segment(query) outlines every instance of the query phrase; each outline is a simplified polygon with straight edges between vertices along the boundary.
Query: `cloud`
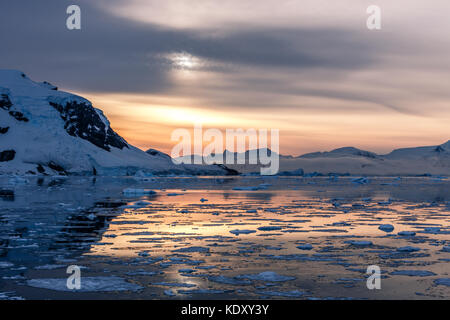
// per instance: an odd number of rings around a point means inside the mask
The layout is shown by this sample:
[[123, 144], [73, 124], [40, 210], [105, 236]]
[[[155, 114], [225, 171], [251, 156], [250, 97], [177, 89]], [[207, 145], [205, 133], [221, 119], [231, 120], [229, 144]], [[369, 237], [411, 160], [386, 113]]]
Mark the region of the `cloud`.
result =
[[[146, 1], [134, 0], [82, 1], [18, 0], [0, 4], [1, 67], [21, 69], [37, 80], [48, 80], [63, 88], [84, 92], [111, 92], [140, 93], [171, 96], [193, 101], [206, 108], [250, 109], [264, 111], [270, 108], [303, 110], [307, 112], [353, 111], [378, 112], [383, 110], [403, 113], [422, 114], [442, 111], [442, 105], [450, 98], [444, 81], [448, 74], [450, 44], [436, 26], [448, 23], [448, 19], [425, 22], [416, 18], [423, 16], [441, 18], [443, 13], [424, 13], [418, 1], [404, 1], [397, 5], [382, 0], [384, 30], [370, 33], [365, 27], [365, 1], [346, 0], [338, 4], [327, 1], [229, 1], [225, 2], [197, 1], [197, 7], [190, 1]], [[68, 31], [65, 27], [67, 5], [79, 4], [82, 10], [82, 31]], [[179, 70], [170, 57], [174, 54], [192, 56], [197, 63], [189, 70]], [[410, 27], [414, 21], [420, 28], [412, 33]], [[438, 0], [438, 7], [447, 8], [446, 2]]]
[[[52, 1], [18, 1], [10, 4], [2, 4], [0, 10], [0, 18], [2, 25], [1, 35], [3, 46], [0, 56], [3, 66], [24, 69], [32, 76], [45, 77], [65, 87], [93, 91], [158, 92], [162, 92], [175, 85], [168, 74], [172, 67], [164, 57], [171, 53], [186, 52], [204, 60], [212, 71], [232, 72], [235, 66], [254, 66], [262, 68], [279, 68], [300, 69], [322, 68], [347, 70], [360, 68], [369, 64], [375, 59], [374, 48], [362, 41], [362, 36], [347, 30], [321, 29], [296, 30], [292, 29], [262, 29], [244, 30], [223, 35], [205, 35], [195, 30], [185, 30], [171, 29], [116, 17], [87, 1], [78, 1], [82, 9], [82, 31], [68, 31], [65, 27], [65, 7], [70, 2], [62, 1], [56, 4]], [[7, 24], [15, 28], [6, 28]]]

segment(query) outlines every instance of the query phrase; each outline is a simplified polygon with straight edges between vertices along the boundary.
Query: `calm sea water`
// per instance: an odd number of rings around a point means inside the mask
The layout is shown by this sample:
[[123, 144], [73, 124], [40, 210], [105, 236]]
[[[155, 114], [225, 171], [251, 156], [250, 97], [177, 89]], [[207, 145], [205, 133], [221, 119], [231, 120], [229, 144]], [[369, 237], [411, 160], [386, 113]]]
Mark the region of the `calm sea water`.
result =
[[[347, 178], [258, 177], [98, 178], [19, 178], [1, 177], [0, 182], [0, 276], [0, 298], [100, 299], [244, 299], [249, 298], [290, 299], [450, 299], [450, 180], [443, 178], [370, 178], [362, 184]], [[81, 290], [67, 289], [67, 268], [72, 264], [81, 269]], [[367, 266], [377, 265], [381, 271], [381, 289], [369, 290], [367, 286]], [[122, 194], [128, 188], [156, 191], [155, 195]]]

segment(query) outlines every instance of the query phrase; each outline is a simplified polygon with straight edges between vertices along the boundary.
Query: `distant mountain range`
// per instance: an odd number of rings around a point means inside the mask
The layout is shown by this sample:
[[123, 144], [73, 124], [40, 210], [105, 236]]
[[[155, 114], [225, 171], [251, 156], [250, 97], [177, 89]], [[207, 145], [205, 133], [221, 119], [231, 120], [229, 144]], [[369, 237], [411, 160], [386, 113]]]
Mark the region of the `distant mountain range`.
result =
[[[100, 109], [95, 109], [87, 99], [65, 92], [59, 91], [57, 87], [47, 82], [34, 82], [23, 73], [15, 70], [0, 70], [0, 174], [61, 175], [75, 174], [88, 175], [223, 175], [257, 172], [262, 165], [248, 164], [250, 160], [258, 162], [258, 158], [252, 158], [255, 153], [250, 151], [241, 154], [225, 151], [223, 155], [234, 159], [234, 163], [242, 156], [247, 164], [224, 165], [220, 163], [214, 165], [196, 164], [174, 164], [170, 156], [154, 149], [150, 149], [145, 152], [131, 145], [111, 128], [109, 121]], [[300, 156], [280, 155], [280, 172], [285, 175], [320, 174], [385, 175], [450, 175], [450, 141], [441, 145], [422, 147], [397, 149], [386, 155], [381, 155], [352, 147], [339, 148], [328, 152], [318, 152], [305, 154]], [[198, 160], [202, 160], [200, 156], [187, 156], [175, 160]], [[271, 149], [259, 150], [271, 154]]]
[[[382, 155], [352, 147], [345, 147], [323, 152], [308, 153], [300, 156], [280, 155], [280, 166], [279, 173], [286, 175], [303, 173], [316, 173], [325, 175], [332, 174], [373, 175], [422, 175], [429, 174], [450, 176], [450, 141], [440, 145], [397, 149], [388, 154]], [[251, 157], [252, 152], [248, 151], [244, 153], [232, 153], [226, 150], [224, 153], [224, 160], [227, 155], [236, 160], [240, 154], [246, 161], [245, 165], [226, 165], [243, 173], [258, 172], [261, 165], [252, 165], [248, 164], [250, 159], [258, 161]], [[201, 155], [180, 157], [177, 160], [201, 159]], [[272, 153], [271, 149], [261, 149], [262, 152]]]

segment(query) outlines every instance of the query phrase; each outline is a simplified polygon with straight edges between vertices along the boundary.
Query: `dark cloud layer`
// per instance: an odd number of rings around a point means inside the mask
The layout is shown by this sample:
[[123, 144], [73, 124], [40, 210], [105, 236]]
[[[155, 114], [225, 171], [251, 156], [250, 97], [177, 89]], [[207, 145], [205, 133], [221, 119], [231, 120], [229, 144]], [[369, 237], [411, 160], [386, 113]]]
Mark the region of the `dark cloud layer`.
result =
[[[172, 66], [163, 58], [164, 54], [175, 52], [186, 52], [220, 65], [286, 69], [299, 71], [315, 68], [324, 68], [341, 72], [357, 69], [376, 63], [376, 41], [369, 42], [360, 34], [347, 30], [325, 29], [307, 29], [303, 30], [281, 29], [249, 29], [218, 36], [207, 36], [199, 31], [168, 29], [111, 16], [88, 1], [36, 1], [17, 0], [0, 3], [0, 37], [2, 45], [0, 51], [1, 68], [21, 69], [33, 78], [50, 80], [61, 86], [87, 91], [154, 92], [162, 92], [170, 90], [175, 84], [171, 82], [168, 72]], [[69, 4], [79, 4], [82, 10], [82, 31], [70, 31], [65, 28], [66, 9]]]

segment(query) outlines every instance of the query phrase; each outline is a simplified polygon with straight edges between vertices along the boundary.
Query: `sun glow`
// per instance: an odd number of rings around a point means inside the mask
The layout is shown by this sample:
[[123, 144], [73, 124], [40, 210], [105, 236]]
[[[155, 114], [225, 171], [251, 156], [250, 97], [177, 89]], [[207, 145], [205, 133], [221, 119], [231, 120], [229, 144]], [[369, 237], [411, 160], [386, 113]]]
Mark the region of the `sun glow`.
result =
[[200, 60], [192, 55], [185, 52], [181, 52], [183, 53], [174, 53], [169, 55], [168, 57], [174, 67], [178, 69], [185, 70], [190, 70], [194, 69], [200, 65]]

